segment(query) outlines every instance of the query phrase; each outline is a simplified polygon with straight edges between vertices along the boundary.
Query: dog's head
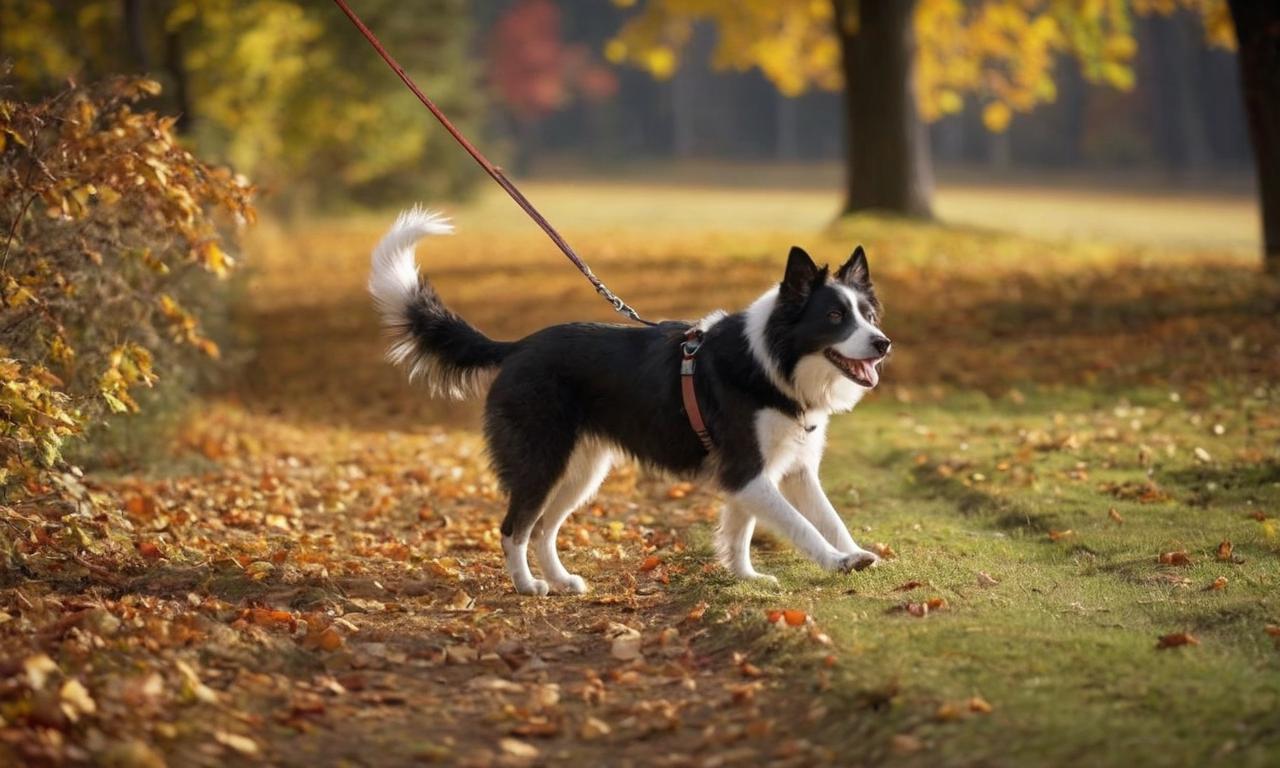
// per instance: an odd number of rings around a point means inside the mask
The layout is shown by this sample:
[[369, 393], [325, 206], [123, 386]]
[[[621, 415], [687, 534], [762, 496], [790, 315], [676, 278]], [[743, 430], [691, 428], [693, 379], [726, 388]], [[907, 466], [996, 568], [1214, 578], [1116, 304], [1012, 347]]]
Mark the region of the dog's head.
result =
[[790, 251], [785, 272], [763, 330], [768, 355], [776, 367], [776, 372], [808, 406], [826, 405], [838, 410], [853, 406], [865, 391], [875, 387], [879, 380], [878, 366], [889, 353], [891, 342], [878, 326], [882, 309], [875, 292], [864, 250], [859, 245], [846, 262], [831, 276], [827, 267], [819, 267], [803, 249], [794, 246]]

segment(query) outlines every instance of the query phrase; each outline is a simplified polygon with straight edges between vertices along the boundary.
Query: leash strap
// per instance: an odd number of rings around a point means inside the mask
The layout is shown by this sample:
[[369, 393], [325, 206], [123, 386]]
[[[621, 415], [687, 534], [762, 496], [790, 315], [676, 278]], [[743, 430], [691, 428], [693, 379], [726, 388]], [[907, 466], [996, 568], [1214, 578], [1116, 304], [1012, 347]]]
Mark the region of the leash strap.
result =
[[707, 429], [698, 404], [694, 382], [695, 356], [702, 343], [703, 332], [696, 326], [686, 332], [682, 348], [683, 355], [680, 369], [682, 400], [691, 427], [708, 453], [713, 450], [714, 444]]
[[631, 307], [615, 294], [597, 277], [560, 234], [498, 167], [493, 164], [459, 131], [439, 108], [417, 85], [349, 6], [345, 0], [333, 0], [399, 78], [451, 135], [485, 171], [538, 225], [593, 286], [597, 292], [610, 303], [615, 311], [641, 324], [653, 326], [657, 323], [645, 320]]

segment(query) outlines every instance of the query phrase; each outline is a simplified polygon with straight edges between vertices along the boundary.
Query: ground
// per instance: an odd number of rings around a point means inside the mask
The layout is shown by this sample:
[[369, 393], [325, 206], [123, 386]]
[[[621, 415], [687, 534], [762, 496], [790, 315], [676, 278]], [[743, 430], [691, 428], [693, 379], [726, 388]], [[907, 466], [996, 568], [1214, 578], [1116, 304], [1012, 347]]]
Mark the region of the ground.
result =
[[[954, 186], [940, 196], [951, 227], [861, 217], [825, 228], [834, 201], [824, 190], [779, 190], [728, 177], [714, 186], [545, 182], [527, 188], [611, 286], [649, 317], [695, 317], [717, 307], [739, 308], [775, 279], [792, 242], [833, 263], [866, 244], [896, 350], [877, 393], [832, 427], [822, 480], [860, 542], [888, 555], [883, 567], [854, 575], [825, 574], [767, 535], [757, 542], [757, 567], [781, 577], [781, 587], [735, 584], [714, 564], [708, 544], [718, 502], [708, 491], [625, 468], [560, 535], [567, 564], [593, 584], [589, 596], [530, 599], [514, 595], [502, 567], [496, 529], [504, 503], [484, 463], [475, 405], [432, 402], [383, 362], [374, 316], [363, 290], [368, 251], [391, 217], [385, 213], [262, 225], [246, 241], [251, 272], [240, 311], [248, 358], [242, 379], [187, 418], [168, 461], [142, 470], [86, 478], [129, 516], [128, 558], [90, 549], [48, 580], [9, 575], [0, 595], [0, 762], [134, 766], [241, 764], [886, 765], [1205, 764], [1275, 765], [1280, 752], [1280, 325], [1280, 293], [1257, 274], [1247, 205], [1235, 201]], [[424, 244], [419, 258], [449, 304], [489, 334], [509, 339], [556, 320], [611, 318], [607, 308], [508, 202], [488, 193], [455, 211], [460, 234]]]

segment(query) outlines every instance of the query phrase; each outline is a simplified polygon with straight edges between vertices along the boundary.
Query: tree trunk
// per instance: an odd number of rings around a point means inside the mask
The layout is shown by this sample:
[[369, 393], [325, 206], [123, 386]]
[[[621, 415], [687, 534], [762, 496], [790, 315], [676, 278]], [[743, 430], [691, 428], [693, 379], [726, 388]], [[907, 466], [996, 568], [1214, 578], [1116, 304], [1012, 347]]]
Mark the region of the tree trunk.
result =
[[165, 41], [164, 65], [173, 81], [173, 96], [178, 115], [176, 125], [179, 132], [185, 134], [190, 132], [195, 119], [184, 55], [184, 49], [180, 29], [166, 33]]
[[846, 195], [844, 213], [873, 209], [914, 217], [931, 218], [933, 182], [927, 134], [916, 107], [914, 77], [916, 44], [913, 23], [917, 0], [889, 0], [883, 1], [833, 0], [845, 82], [845, 113]]
[[128, 43], [133, 62], [140, 72], [147, 73], [151, 68], [151, 62], [146, 43], [144, 28], [144, 10], [142, 0], [123, 0], [123, 18], [125, 35]]
[[1263, 230], [1264, 256], [1267, 272], [1280, 275], [1280, 3], [1275, 0], [1228, 0], [1236, 32], [1241, 81], [1259, 188]]

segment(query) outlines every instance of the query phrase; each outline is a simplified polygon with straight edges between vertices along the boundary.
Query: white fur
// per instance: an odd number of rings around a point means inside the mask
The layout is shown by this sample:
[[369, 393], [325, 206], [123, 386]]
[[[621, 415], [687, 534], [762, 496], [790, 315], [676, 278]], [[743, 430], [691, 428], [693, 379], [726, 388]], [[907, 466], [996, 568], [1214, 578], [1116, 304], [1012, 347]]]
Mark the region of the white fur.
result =
[[747, 309], [745, 315], [745, 330], [750, 351], [771, 381], [778, 389], [793, 400], [798, 399], [792, 383], [784, 377], [769, 353], [765, 333], [768, 321], [777, 303], [778, 287], [773, 287], [756, 299]]
[[696, 328], [704, 333], [717, 323], [729, 316], [727, 312], [721, 309], [716, 309], [699, 320], [695, 325]]
[[386, 356], [391, 363], [408, 367], [409, 380], [421, 379], [426, 382], [433, 395], [459, 400], [473, 396], [489, 384], [496, 374], [496, 369], [479, 367], [461, 371], [444, 364], [434, 355], [420, 349], [411, 332], [408, 319], [408, 308], [418, 297], [421, 289], [414, 251], [415, 242], [426, 236], [452, 234], [454, 228], [443, 215], [416, 206], [399, 214], [391, 228], [374, 249], [368, 287], [390, 341]]
[[717, 538], [717, 549], [724, 566], [740, 578], [776, 580], [773, 576], [756, 572], [750, 561], [750, 541], [757, 519], [789, 540], [803, 553], [828, 570], [846, 571], [861, 563], [878, 561], [878, 557], [857, 545], [840, 516], [823, 492], [816, 472], [824, 449], [827, 415], [822, 412], [810, 412], [798, 420], [778, 411], [766, 408], [756, 418], [756, 433], [765, 463], [764, 472], [730, 498], [723, 511]]
[[[387, 328], [398, 328], [404, 324], [406, 306], [417, 296], [419, 288], [418, 270], [414, 257], [414, 245], [424, 236], [453, 234], [453, 226], [440, 214], [416, 206], [401, 213], [391, 228], [374, 249], [368, 288]], [[412, 353], [412, 338], [396, 338], [388, 355], [393, 363], [400, 363]]]
[[559, 560], [556, 541], [558, 532], [565, 519], [594, 495], [610, 470], [618, 454], [614, 447], [603, 441], [588, 437], [580, 440], [571, 455], [564, 472], [549, 495], [532, 533], [533, 552], [551, 592], [581, 594], [588, 591], [588, 585], [582, 577], [570, 573]]

